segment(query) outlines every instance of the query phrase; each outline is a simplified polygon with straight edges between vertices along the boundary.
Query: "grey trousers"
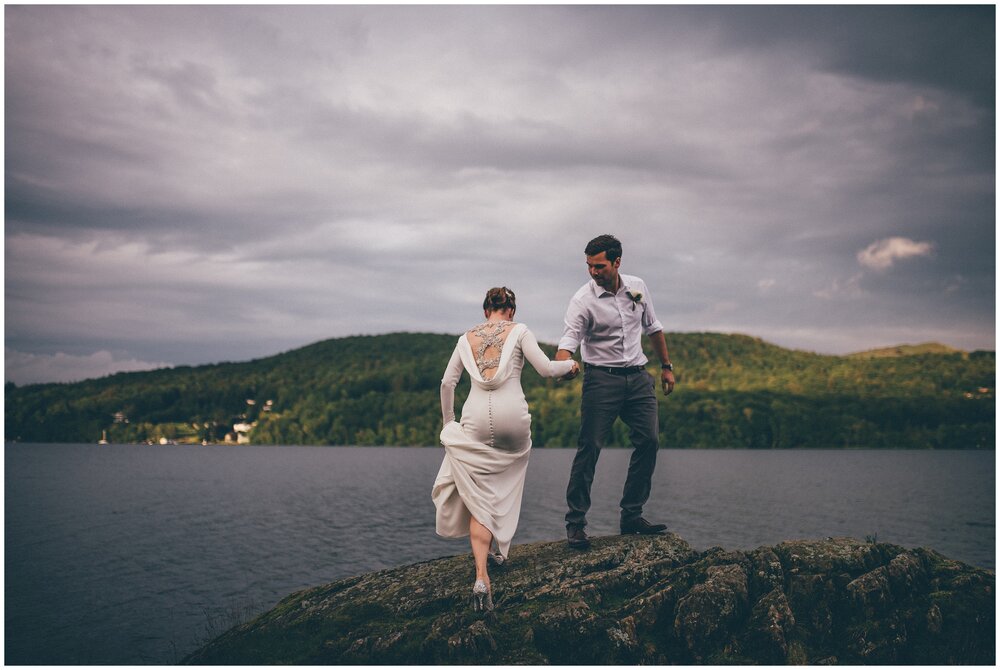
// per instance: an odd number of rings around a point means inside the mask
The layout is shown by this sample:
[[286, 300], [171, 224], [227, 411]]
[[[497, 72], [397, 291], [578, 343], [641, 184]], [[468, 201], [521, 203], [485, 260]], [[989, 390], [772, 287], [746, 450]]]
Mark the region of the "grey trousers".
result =
[[591, 504], [591, 489], [598, 457], [610, 434], [614, 422], [619, 416], [630, 429], [630, 438], [633, 448], [620, 506], [622, 523], [641, 517], [643, 506], [650, 496], [652, 474], [655, 468], [659, 433], [658, 410], [654, 378], [646, 371], [625, 375], [617, 375], [593, 368], [585, 368], [581, 409], [581, 426], [578, 441], [578, 448], [573, 462], [567, 492], [568, 511], [565, 518], [567, 527], [586, 526], [586, 514]]

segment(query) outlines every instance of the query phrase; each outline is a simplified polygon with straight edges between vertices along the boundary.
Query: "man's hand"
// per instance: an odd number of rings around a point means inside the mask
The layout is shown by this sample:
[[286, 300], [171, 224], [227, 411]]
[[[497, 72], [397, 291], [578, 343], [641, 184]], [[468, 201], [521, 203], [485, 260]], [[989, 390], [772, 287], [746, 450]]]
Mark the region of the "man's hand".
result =
[[[570, 372], [559, 379], [565, 380], [571, 380], [578, 376], [580, 371], [580, 365], [574, 361], [574, 365]], [[555, 356], [555, 360], [559, 361], [572, 359], [572, 352], [568, 351], [569, 350], [558, 349]]]
[[[661, 365], [670, 365], [670, 360], [664, 336], [661, 330], [649, 335], [649, 339], [653, 349], [656, 353]], [[675, 380], [672, 370], [662, 369], [661, 374], [661, 382], [664, 395], [667, 396], [674, 390]]]
[[661, 373], [661, 381], [664, 394], [666, 396], [673, 392], [675, 384], [675, 380], [673, 372], [670, 370], [664, 369]]

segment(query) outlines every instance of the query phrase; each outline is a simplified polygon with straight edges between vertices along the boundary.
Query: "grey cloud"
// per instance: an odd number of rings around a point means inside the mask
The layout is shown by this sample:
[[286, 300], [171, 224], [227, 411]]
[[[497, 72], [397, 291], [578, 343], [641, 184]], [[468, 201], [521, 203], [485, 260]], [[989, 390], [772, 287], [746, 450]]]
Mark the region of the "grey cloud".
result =
[[216, 89], [218, 77], [212, 69], [203, 64], [189, 61], [183, 61], [177, 64], [160, 65], [144, 62], [137, 63], [134, 68], [135, 74], [146, 77], [168, 89], [179, 105], [189, 108], [194, 108], [212, 112], [218, 115], [225, 115], [225, 101]]
[[701, 8], [691, 13], [704, 19], [706, 14], [725, 28], [724, 45], [767, 51], [780, 47], [812, 56], [820, 67], [835, 72], [886, 83], [900, 82], [931, 86], [960, 94], [985, 107], [994, 106], [995, 72], [995, 7], [983, 6], [859, 6]]
[[[393, 330], [459, 331], [476, 315], [482, 291], [493, 285], [512, 284], [524, 302], [519, 312], [544, 340], [558, 338], [565, 299], [585, 280], [581, 248], [595, 233], [616, 232], [626, 244], [626, 269], [649, 281], [669, 330], [733, 329], [773, 337], [781, 344], [829, 350], [894, 344], [893, 322], [967, 346], [994, 337], [995, 226], [993, 64], [992, 8], [735, 7], [8, 7], [6, 129], [7, 345], [17, 352], [86, 356], [106, 349], [122, 359], [186, 363], [264, 355], [330, 336]], [[901, 265], [885, 276], [863, 275], [855, 254], [874, 241], [895, 236], [935, 243], [933, 261]], [[989, 65], [954, 76], [972, 58]]]
[[568, 129], [561, 124], [520, 119], [505, 123], [490, 122], [469, 113], [455, 122], [443, 123], [417, 117], [383, 118], [371, 110], [328, 108], [317, 113], [316, 118], [301, 131], [303, 137], [320, 138], [319, 145], [330, 143], [333, 149], [348, 148], [357, 157], [376, 150], [378, 157], [450, 170], [489, 169], [537, 172], [565, 169], [605, 168], [654, 172], [664, 177], [691, 179], [707, 176], [719, 178], [727, 174], [728, 169], [681, 138], [657, 138], [652, 142], [647, 138], [606, 133], [600, 136]]

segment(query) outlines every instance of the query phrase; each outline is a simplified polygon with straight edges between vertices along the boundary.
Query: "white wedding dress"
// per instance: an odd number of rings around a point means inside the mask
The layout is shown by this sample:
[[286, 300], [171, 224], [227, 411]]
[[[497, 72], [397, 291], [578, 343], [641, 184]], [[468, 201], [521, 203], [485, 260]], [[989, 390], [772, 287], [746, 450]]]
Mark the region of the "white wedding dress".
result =
[[[459, 338], [441, 383], [441, 400], [444, 425], [440, 438], [446, 452], [432, 490], [432, 496], [436, 509], [436, 533], [444, 537], [463, 537], [469, 534], [470, 515], [491, 531], [501, 553], [506, 557], [518, 522], [525, 476], [531, 444], [530, 423], [531, 419], [520, 381], [525, 358], [542, 377], [558, 377], [566, 374], [573, 368], [573, 361], [550, 361], [538, 345], [536, 338], [525, 325], [506, 322], [500, 336], [506, 336], [502, 344], [494, 337], [492, 350], [500, 353], [491, 360], [485, 358], [484, 346], [475, 353], [466, 333]], [[464, 367], [472, 379], [471, 391], [462, 409], [461, 424], [455, 421], [454, 392]], [[495, 367], [496, 372], [491, 378], [484, 376], [484, 371]]]

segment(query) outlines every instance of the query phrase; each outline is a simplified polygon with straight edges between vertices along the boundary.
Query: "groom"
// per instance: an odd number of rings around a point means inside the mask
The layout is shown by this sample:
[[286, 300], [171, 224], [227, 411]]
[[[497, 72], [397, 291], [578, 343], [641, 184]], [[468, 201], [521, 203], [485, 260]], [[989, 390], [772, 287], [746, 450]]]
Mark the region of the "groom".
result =
[[613, 235], [602, 235], [590, 241], [584, 250], [591, 280], [575, 293], [566, 312], [564, 333], [558, 345], [556, 360], [569, 360], [579, 345], [585, 371], [578, 450], [573, 461], [567, 493], [568, 512], [565, 517], [569, 547], [587, 549], [591, 543], [584, 529], [591, 502], [590, 495], [597, 459], [618, 416], [629, 428], [633, 450], [621, 502], [620, 530], [622, 534], [657, 534], [667, 529], [665, 524], [651, 524], [642, 517], [642, 507], [649, 497], [658, 446], [658, 405], [653, 377], [645, 370], [646, 359], [641, 346], [641, 334], [645, 332], [661, 364], [660, 379], [665, 396], [673, 391], [675, 380], [660, 322], [656, 318], [649, 291], [641, 278], [619, 273], [622, 251], [621, 243]]

